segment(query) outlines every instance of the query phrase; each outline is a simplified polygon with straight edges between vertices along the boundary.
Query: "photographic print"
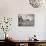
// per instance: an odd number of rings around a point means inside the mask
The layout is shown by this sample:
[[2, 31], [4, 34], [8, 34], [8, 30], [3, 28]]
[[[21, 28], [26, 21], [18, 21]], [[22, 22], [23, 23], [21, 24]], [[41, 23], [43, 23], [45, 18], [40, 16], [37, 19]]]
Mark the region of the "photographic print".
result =
[[18, 14], [18, 26], [34, 26], [34, 22], [35, 18], [34, 20], [34, 14]]

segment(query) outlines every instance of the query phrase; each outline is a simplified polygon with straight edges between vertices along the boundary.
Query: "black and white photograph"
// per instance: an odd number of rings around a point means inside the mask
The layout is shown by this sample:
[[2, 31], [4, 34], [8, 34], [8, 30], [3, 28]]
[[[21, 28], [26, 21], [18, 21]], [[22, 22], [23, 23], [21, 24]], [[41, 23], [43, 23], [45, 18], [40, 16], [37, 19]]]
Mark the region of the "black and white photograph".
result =
[[34, 26], [34, 20], [35, 22], [34, 15], [34, 14], [18, 14], [18, 26]]

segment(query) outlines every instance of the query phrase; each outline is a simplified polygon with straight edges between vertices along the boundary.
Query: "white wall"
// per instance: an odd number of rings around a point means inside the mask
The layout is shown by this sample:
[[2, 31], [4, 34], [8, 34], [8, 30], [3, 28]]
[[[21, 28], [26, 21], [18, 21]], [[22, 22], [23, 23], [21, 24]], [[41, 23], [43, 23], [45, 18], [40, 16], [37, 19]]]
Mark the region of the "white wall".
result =
[[[46, 34], [45, 32], [45, 15], [46, 15], [45, 11], [46, 12], [46, 6], [43, 4], [42, 7], [39, 7], [39, 8], [34, 8], [30, 6], [29, 1], [28, 0], [0, 0], [0, 16], [4, 17], [3, 16], [6, 16], [7, 17], [8, 16], [8, 17], [13, 17], [13, 22], [12, 22], [12, 26], [9, 32], [13, 37], [16, 37], [17, 40], [27, 40], [29, 37], [32, 37], [35, 34], [37, 35], [37, 37], [39, 40], [43, 40], [46, 39], [45, 37], [45, 34]], [[18, 14], [35, 14], [35, 26], [34, 27], [20, 27], [18, 26]], [[1, 38], [0, 39], [2, 39], [2, 36], [0, 36]], [[2, 31], [1, 31], [2, 32]], [[1, 34], [1, 33], [0, 33]], [[44, 33], [45, 33], [45, 34]]]

